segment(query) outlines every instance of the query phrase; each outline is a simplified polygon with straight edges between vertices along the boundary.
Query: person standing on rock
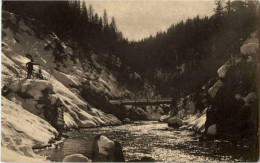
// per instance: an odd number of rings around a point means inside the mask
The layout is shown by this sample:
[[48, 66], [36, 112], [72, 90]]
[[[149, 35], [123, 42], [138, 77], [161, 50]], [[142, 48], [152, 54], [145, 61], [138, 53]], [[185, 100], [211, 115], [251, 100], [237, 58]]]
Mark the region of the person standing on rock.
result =
[[31, 61], [27, 63], [26, 62], [27, 72], [27, 79], [30, 79], [33, 71], [33, 65], [39, 65], [35, 63], [34, 64], [34, 60], [32, 58]]

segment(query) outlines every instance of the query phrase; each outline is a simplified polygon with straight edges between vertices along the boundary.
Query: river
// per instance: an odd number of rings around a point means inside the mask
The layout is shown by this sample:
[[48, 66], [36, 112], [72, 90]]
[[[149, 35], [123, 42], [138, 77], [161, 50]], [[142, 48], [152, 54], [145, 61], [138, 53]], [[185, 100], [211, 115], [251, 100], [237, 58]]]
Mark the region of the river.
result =
[[120, 126], [83, 129], [79, 131], [72, 131], [68, 133], [69, 138], [52, 148], [40, 150], [34, 152], [40, 155], [46, 156], [48, 160], [59, 162], [66, 156], [72, 154], [81, 153], [91, 159], [91, 146], [93, 137], [98, 134], [102, 134], [106, 136], [110, 139], [119, 141], [122, 145], [124, 154], [126, 161], [136, 159], [140, 159], [145, 156], [150, 157], [158, 161], [190, 162], [197, 162], [204, 161], [202, 162], [215, 161], [252, 161], [252, 152], [250, 147], [234, 145], [227, 141], [210, 141], [202, 142], [198, 141], [199, 135], [196, 135], [193, 131], [169, 128], [166, 123], [160, 123], [153, 121], [148, 121], [144, 122], [137, 122]]

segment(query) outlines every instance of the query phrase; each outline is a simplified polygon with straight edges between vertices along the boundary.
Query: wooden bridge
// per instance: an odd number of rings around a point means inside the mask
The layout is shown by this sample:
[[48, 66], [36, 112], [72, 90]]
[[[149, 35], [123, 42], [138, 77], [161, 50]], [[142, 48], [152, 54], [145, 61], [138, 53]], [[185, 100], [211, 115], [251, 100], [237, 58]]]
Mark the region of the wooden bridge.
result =
[[140, 99], [132, 100], [128, 99], [122, 100], [110, 100], [110, 103], [114, 105], [126, 105], [141, 106], [154, 105], [167, 104], [171, 104], [173, 103], [173, 99], [171, 98], [166, 98], [162, 99]]

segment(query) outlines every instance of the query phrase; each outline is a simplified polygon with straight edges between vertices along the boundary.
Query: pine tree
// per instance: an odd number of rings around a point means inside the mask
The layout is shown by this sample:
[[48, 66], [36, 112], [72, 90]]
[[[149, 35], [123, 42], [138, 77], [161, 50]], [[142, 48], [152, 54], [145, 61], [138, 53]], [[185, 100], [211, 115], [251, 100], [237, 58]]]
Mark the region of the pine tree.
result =
[[98, 24], [99, 22], [99, 17], [97, 13], [95, 13], [93, 20], [94, 25], [95, 24]]
[[89, 18], [88, 14], [87, 7], [85, 3], [85, 1], [83, 1], [82, 6], [81, 15], [82, 13], [82, 18], [85, 23], [88, 23], [89, 19], [88, 16]]
[[213, 9], [213, 10], [215, 13], [215, 22], [217, 29], [215, 30], [221, 30], [219, 29], [223, 26], [221, 26], [222, 22], [223, 10], [224, 9], [222, 5], [222, 1], [220, 0], [216, 0], [215, 2], [216, 8]]
[[110, 24], [110, 29], [114, 32], [118, 31], [117, 30], [115, 19], [113, 16]]
[[213, 10], [215, 13], [216, 17], [221, 17], [223, 14], [223, 8], [222, 1], [220, 0], [216, 0], [215, 2], [216, 8], [213, 9]]
[[227, 10], [228, 16], [230, 16], [231, 10], [231, 4], [230, 0], [228, 0], [226, 3], [226, 7], [225, 7]]
[[89, 8], [89, 22], [92, 22], [93, 20], [94, 11], [92, 5], [90, 5]]
[[103, 23], [104, 27], [108, 26], [108, 19], [106, 10], [104, 10], [103, 19]]
[[103, 20], [101, 16], [99, 19], [99, 24], [102, 31], [103, 28]]

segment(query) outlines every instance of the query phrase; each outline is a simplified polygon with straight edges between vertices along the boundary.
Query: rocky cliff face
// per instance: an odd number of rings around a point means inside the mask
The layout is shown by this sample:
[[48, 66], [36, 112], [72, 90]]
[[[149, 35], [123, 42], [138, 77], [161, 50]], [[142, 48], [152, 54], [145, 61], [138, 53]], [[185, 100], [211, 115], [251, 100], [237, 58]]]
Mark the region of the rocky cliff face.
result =
[[[195, 95], [192, 101], [190, 101], [190, 96], [186, 97], [187, 101], [194, 103], [193, 107], [186, 105], [182, 106], [181, 103], [178, 107], [177, 105], [178, 111], [174, 118], [180, 118], [184, 117], [183, 123], [186, 128], [194, 130], [198, 132], [204, 132], [209, 135], [213, 135], [225, 138], [234, 138], [240, 140], [244, 138], [249, 138], [251, 145], [255, 143], [257, 131], [258, 123], [257, 117], [258, 113], [258, 103], [259, 98], [257, 85], [258, 81], [259, 65], [258, 61], [259, 47], [259, 41], [257, 32], [253, 32], [244, 43], [240, 50], [241, 53], [235, 55], [226, 61], [223, 66], [220, 67], [217, 72], [218, 76], [216, 79], [212, 79], [201, 88]], [[171, 115], [161, 117], [161, 121], [168, 121], [171, 117]], [[200, 109], [202, 113], [194, 113], [194, 107]], [[188, 112], [192, 110], [193, 116]], [[197, 93], [199, 97], [195, 97]], [[187, 113], [185, 116], [185, 109]]]
[[258, 93], [257, 83], [258, 81], [257, 76], [259, 68], [258, 61], [257, 62], [258, 56], [259, 41], [258, 39], [257, 32], [251, 34], [249, 38], [246, 40], [241, 48], [241, 53], [234, 56], [221, 67], [218, 71], [219, 79], [216, 84], [212, 86], [209, 92], [212, 98], [212, 108], [208, 112], [208, 117], [212, 117], [210, 121], [208, 121], [207, 127], [216, 124], [218, 134], [225, 137], [231, 135], [237, 135], [243, 137], [241, 138], [255, 135], [257, 131], [257, 112], [258, 98], [257, 91]]

